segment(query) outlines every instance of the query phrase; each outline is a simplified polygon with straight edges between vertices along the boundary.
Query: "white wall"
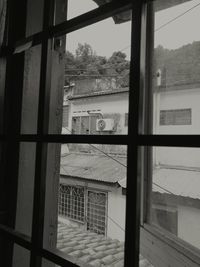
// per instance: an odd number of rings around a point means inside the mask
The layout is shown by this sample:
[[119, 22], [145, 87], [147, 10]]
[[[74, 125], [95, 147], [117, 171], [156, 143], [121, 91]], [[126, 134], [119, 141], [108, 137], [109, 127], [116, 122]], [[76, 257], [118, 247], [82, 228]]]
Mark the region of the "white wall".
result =
[[178, 237], [188, 242], [194, 246], [200, 249], [200, 209], [198, 209], [190, 207], [178, 206]]
[[[188, 90], [184, 90], [165, 92], [159, 93], [156, 95], [154, 95], [154, 133], [159, 134], [200, 134], [200, 89], [192, 89]], [[165, 147], [158, 148], [158, 146], [154, 152], [154, 163], [158, 164], [177, 165], [187, 166], [192, 167], [196, 167], [200, 168], [200, 149], [192, 148], [169, 148]], [[160, 110], [181, 109], [187, 109], [192, 108], [192, 125], [179, 125], [159, 126], [159, 116]]]
[[[83, 99], [75, 100], [71, 101], [71, 110], [70, 115], [71, 117], [69, 121], [71, 121], [72, 116], [88, 116], [87, 110], [88, 111], [96, 111], [101, 112], [104, 114], [112, 114], [117, 113], [121, 115], [120, 121], [118, 125], [117, 132], [118, 133], [123, 134], [127, 134], [127, 127], [124, 126], [125, 120], [125, 113], [128, 113], [128, 92], [123, 93], [101, 96]], [[69, 126], [71, 130], [71, 123]]]
[[126, 196], [122, 194], [122, 188], [119, 188], [111, 192], [108, 193], [108, 216], [111, 218], [108, 218], [107, 236], [112, 238], [113, 239], [117, 239], [121, 241], [125, 241], [125, 218], [126, 200]]

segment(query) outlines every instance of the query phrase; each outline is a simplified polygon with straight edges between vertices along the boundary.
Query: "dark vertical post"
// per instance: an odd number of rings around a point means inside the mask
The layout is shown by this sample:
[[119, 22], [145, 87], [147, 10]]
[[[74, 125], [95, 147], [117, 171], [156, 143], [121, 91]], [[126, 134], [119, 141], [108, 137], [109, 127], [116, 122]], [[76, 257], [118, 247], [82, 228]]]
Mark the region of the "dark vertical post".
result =
[[[5, 220], [5, 224], [11, 228], [15, 228], [15, 223], [17, 200], [18, 174], [19, 147], [20, 145], [17, 138], [20, 133], [21, 119], [21, 108], [23, 84], [24, 62], [24, 53], [12, 55], [13, 54], [7, 55], [6, 70], [6, 74], [4, 98], [3, 129], [3, 133], [7, 136], [7, 140], [4, 144], [2, 149], [5, 156], [2, 161], [1, 179], [3, 179], [4, 196], [3, 200], [6, 213]], [[7, 7], [8, 37], [7, 44], [9, 48], [14, 47], [15, 42], [21, 38], [25, 38], [26, 24], [26, 9], [27, 1], [23, 0], [19, 2], [8, 0]], [[12, 266], [13, 244], [7, 240], [4, 245], [4, 250], [2, 254], [4, 255], [4, 266]]]
[[139, 266], [139, 249], [140, 215], [140, 182], [138, 174], [138, 135], [139, 111], [140, 89], [140, 67], [141, 25], [141, 21], [143, 1], [132, 1], [132, 18], [131, 55], [130, 78], [129, 105], [129, 118], [128, 141], [128, 155], [127, 186], [127, 193], [126, 216], [126, 225], [125, 248], [125, 262], [124, 266]]

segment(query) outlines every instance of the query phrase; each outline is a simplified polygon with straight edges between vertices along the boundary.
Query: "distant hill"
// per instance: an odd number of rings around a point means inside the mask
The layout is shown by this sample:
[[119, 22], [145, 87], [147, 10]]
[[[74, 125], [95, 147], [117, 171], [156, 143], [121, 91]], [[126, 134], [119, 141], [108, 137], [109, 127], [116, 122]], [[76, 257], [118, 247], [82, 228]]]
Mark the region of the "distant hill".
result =
[[193, 88], [195, 84], [200, 84], [200, 42], [196, 41], [191, 44], [185, 45], [180, 48], [173, 50], [166, 49], [159, 45], [154, 51], [154, 75], [159, 68], [162, 72], [162, 86], [166, 88], [169, 87], [184, 85], [188, 85], [190, 89]]

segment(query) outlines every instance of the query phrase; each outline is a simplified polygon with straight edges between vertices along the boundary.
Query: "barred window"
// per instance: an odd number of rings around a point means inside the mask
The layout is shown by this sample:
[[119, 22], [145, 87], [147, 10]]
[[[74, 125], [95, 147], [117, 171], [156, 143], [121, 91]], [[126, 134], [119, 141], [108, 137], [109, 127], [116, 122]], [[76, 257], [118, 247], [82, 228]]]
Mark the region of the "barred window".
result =
[[160, 113], [160, 125], [191, 125], [191, 116], [192, 114], [191, 109], [177, 109], [173, 110], [161, 110]]
[[106, 225], [106, 194], [104, 193], [96, 192], [92, 191], [88, 191], [88, 197], [87, 216], [87, 230], [90, 230], [96, 233], [105, 235]]
[[61, 184], [60, 186], [59, 199], [59, 214], [80, 222], [84, 222], [84, 188], [82, 187], [77, 187], [66, 185]]
[[67, 217], [71, 219], [85, 224], [86, 229], [99, 234], [105, 235], [107, 226], [106, 224], [107, 204], [107, 197], [106, 193], [92, 190], [88, 190], [83, 187], [60, 184], [59, 197], [59, 207], [58, 205], [59, 215], [62, 216]]

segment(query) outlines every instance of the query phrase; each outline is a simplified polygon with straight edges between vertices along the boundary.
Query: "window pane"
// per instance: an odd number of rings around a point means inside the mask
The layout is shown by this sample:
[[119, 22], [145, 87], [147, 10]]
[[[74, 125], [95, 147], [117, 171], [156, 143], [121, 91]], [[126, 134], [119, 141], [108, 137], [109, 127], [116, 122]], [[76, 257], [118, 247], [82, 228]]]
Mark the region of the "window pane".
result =
[[25, 64], [24, 69], [25, 67], [24, 76], [23, 96], [22, 103], [22, 112], [21, 129], [21, 133], [24, 134], [36, 134], [37, 132], [37, 122], [38, 110], [39, 96], [40, 76], [40, 72], [41, 50], [41, 45], [39, 45], [27, 50], [25, 53]]
[[199, 236], [200, 230], [198, 221], [200, 220], [200, 152], [200, 148], [188, 148], [166, 147], [154, 147], [153, 152], [153, 168], [152, 191], [151, 218], [151, 223], [170, 233], [175, 235], [183, 240], [200, 249], [200, 243]]
[[[27, 24], [26, 35], [27, 37], [34, 34], [39, 32], [42, 31], [43, 19], [43, 8], [44, 0], [39, 0], [31, 1], [33, 0], [28, 0], [27, 3]], [[36, 19], [32, 19], [36, 17], [38, 18]]]
[[128, 130], [127, 120], [128, 114], [129, 79], [130, 65], [130, 52], [131, 30], [131, 23], [130, 18], [125, 23], [115, 23], [112, 17], [107, 19], [66, 35], [65, 74], [63, 104], [63, 123], [62, 134], [104, 135], [127, 134]]
[[35, 166], [36, 144], [34, 143], [21, 143], [20, 147], [19, 166], [18, 182], [17, 201], [16, 219], [15, 224], [15, 229], [20, 232], [26, 235], [31, 236], [32, 224], [33, 199], [34, 186]]
[[154, 1], [154, 49], [152, 52], [152, 66], [153, 64], [152, 79], [153, 107], [153, 133], [158, 134], [200, 134], [200, 129], [199, 119], [200, 111], [199, 107], [200, 93], [200, 61], [199, 57], [200, 41], [200, 37], [199, 32], [194, 30], [199, 21], [200, 13], [200, 8], [199, 1], [194, 0], [190, 1], [176, 1], [176, 4], [167, 4], [161, 1]]
[[[81, 266], [85, 264], [92, 264], [96, 266], [103, 264], [110, 266], [115, 263], [123, 265], [124, 255], [125, 221], [126, 197], [126, 165], [127, 155], [126, 146], [114, 145], [73, 144], [72, 144], [63, 144], [61, 151], [59, 177], [55, 176], [55, 169], [51, 168], [48, 172], [48, 183], [46, 191], [50, 198], [46, 197], [45, 240], [44, 247], [50, 249], [57, 249], [63, 253], [63, 256], [69, 257]], [[48, 218], [55, 225], [51, 224], [51, 232], [47, 233], [47, 229], [49, 224]], [[57, 230], [57, 238], [53, 235]], [[53, 172], [55, 177], [50, 178]]]
[[30, 261], [30, 251], [29, 251], [26, 249], [22, 247], [17, 245], [17, 244], [14, 245], [13, 260], [12, 267], [29, 267]]
[[[85, 1], [79, 0], [64, 0], [66, 1], [66, 5], [65, 8], [62, 8], [63, 11], [65, 10], [65, 14], [63, 13], [63, 17], [61, 21], [57, 18], [58, 16], [58, 12], [56, 12], [56, 18], [55, 24], [57, 24], [65, 20], [69, 20], [85, 13], [95, 9], [107, 3], [114, 2], [116, 2], [116, 0], [83, 0]], [[128, 11], [124, 12], [119, 15], [115, 15], [113, 18], [117, 23], [125, 21], [126, 21], [131, 18], [130, 17], [131, 12], [130, 11], [126, 12]], [[58, 10], [62, 4], [63, 7], [63, 1], [61, 0], [56, 0], [56, 6]], [[66, 11], [67, 8], [67, 13]]]
[[[32, 222], [33, 200], [34, 174], [35, 176], [35, 157], [36, 147], [35, 143], [20, 143], [19, 154], [19, 159], [17, 163], [19, 163], [18, 173], [15, 177], [13, 173], [7, 169], [7, 173], [12, 173], [13, 177], [8, 177], [7, 174], [1, 176], [1, 181], [1, 198], [0, 219], [3, 224], [14, 229], [20, 233], [30, 237], [31, 236]], [[14, 167], [13, 159], [10, 155], [10, 164], [12, 163]], [[5, 165], [5, 160], [1, 159]], [[15, 146], [13, 149], [17, 148]]]

